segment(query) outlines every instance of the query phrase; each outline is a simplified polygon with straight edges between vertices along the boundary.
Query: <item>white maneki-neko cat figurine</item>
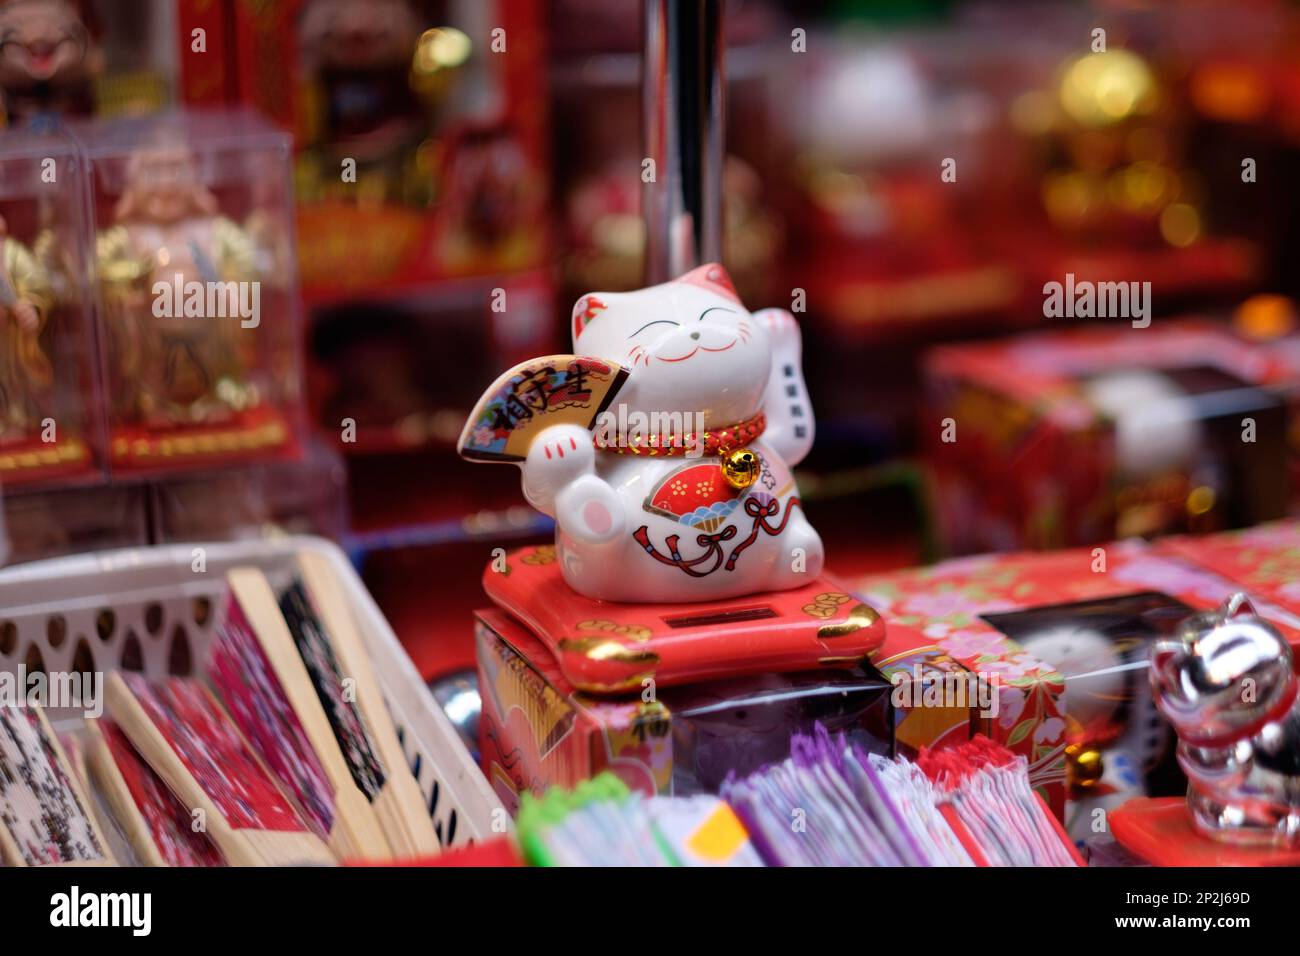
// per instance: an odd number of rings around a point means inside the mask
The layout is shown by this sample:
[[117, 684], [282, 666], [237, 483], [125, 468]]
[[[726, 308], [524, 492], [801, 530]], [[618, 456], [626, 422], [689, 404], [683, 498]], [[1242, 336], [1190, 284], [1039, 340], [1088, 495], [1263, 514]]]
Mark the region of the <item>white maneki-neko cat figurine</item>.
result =
[[460, 454], [477, 461], [512, 461], [522, 466], [524, 495], [533, 506], [556, 519], [556, 542], [564, 579], [575, 592], [599, 600], [661, 603], [717, 600], [811, 584], [823, 569], [823, 543], [804, 515], [791, 469], [803, 459], [813, 442], [814, 421], [801, 370], [801, 335], [792, 314], [780, 309], [746, 310], [722, 266], [710, 263], [665, 284], [625, 293], [591, 293], [578, 300], [572, 315], [574, 354], [533, 359], [506, 372], [480, 400], [460, 439]]

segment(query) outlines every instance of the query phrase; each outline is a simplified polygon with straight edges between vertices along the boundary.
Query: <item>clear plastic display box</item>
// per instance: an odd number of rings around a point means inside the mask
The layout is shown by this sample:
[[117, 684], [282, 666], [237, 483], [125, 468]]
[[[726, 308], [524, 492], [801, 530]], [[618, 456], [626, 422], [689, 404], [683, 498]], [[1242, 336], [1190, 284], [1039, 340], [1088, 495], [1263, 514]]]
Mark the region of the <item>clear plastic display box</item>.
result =
[[298, 344], [299, 309], [290, 166], [291, 138], [247, 110], [179, 112], [69, 126], [88, 164], [89, 232], [93, 246], [92, 289], [103, 357], [110, 460], [114, 474], [141, 474], [297, 455], [303, 419], [301, 367]]
[[64, 134], [7, 130], [0, 134], [0, 335], [0, 482], [8, 493], [17, 488], [97, 480], [102, 474], [102, 453], [91, 302], [86, 283], [88, 249], [86, 185], [76, 143]]

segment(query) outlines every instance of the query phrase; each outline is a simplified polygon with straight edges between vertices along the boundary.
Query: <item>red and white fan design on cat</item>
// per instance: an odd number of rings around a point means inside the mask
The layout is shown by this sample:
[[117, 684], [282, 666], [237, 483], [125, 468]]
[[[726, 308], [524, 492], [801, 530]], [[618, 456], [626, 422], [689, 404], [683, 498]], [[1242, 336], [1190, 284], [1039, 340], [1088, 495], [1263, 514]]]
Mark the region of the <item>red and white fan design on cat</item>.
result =
[[744, 493], [732, 487], [724, 478], [716, 463], [709, 462], [692, 465], [668, 474], [654, 489], [645, 501], [646, 510], [675, 520], [706, 533], [715, 532], [736, 509]]

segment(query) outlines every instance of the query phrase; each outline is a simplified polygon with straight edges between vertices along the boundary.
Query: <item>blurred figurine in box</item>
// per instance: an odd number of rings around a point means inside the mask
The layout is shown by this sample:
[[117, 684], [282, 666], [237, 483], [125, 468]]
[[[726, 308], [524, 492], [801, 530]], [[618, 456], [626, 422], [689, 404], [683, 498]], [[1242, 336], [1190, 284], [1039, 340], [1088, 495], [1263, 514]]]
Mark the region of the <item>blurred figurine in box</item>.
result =
[[[244, 377], [245, 362], [236, 337], [244, 304], [239, 286], [256, 278], [256, 249], [246, 232], [219, 212], [217, 198], [201, 181], [195, 156], [182, 145], [159, 142], [140, 148], [127, 163], [127, 185], [115, 208], [116, 225], [99, 235], [97, 253], [112, 345], [111, 383], [119, 400], [118, 414], [151, 427], [218, 422], [256, 402], [256, 394]], [[203, 309], [188, 308], [196, 282], [205, 292]], [[217, 315], [208, 314], [215, 298]]]
[[7, 235], [7, 223], [0, 217], [0, 308], [4, 315], [3, 344], [0, 348], [0, 441], [28, 438], [42, 417], [42, 398], [49, 390], [53, 377], [52, 366], [41, 345], [40, 337], [55, 299], [48, 276], [34, 255], [21, 242]]
[[474, 259], [493, 254], [506, 266], [525, 265], [532, 259], [540, 237], [534, 226], [544, 194], [514, 133], [506, 124], [467, 124], [451, 138], [441, 181], [447, 185], [442, 226], [442, 254], [455, 269], [473, 264]]
[[[468, 54], [469, 39], [456, 30], [421, 30], [419, 17], [409, 0], [306, 0], [299, 25], [299, 44], [307, 75], [305, 137], [315, 145], [302, 153], [299, 166], [300, 195], [311, 200], [335, 194], [423, 205], [432, 199], [433, 144], [429, 139], [433, 106], [445, 90], [445, 67], [459, 65]], [[346, 184], [339, 172], [345, 158], [356, 163], [356, 181]]]
[[61, 0], [7, 0], [0, 4], [0, 89], [3, 95], [3, 125], [16, 125], [66, 115], [88, 115], [94, 110], [94, 80], [103, 68], [103, 55], [88, 19], [89, 12], [82, 4]]

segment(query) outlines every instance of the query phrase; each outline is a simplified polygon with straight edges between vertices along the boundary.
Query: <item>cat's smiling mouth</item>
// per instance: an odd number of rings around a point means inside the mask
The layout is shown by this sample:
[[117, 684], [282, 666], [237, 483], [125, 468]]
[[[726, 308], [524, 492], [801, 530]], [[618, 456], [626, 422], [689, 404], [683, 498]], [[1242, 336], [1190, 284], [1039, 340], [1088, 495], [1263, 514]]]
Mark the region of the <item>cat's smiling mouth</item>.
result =
[[659, 361], [670, 363], [674, 363], [684, 361], [691, 358], [701, 351], [714, 353], [727, 351], [735, 345], [738, 340], [734, 340], [726, 346], [719, 348], [711, 348], [701, 345], [694, 347], [688, 354], [674, 358], [667, 358], [656, 356]]

